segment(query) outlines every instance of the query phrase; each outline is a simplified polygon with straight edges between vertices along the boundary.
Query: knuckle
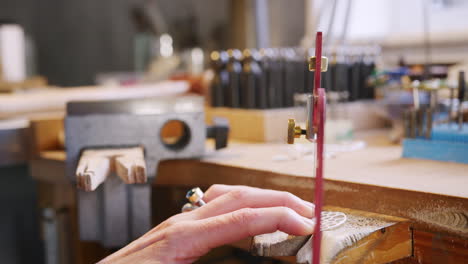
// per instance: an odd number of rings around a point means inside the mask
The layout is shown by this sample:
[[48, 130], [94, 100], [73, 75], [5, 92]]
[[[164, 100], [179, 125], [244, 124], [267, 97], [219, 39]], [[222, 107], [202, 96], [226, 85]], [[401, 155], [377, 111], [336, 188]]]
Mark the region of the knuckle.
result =
[[[184, 222], [185, 216], [186, 215], [178, 214], [173, 216], [172, 216], [163, 222], [164, 227], [170, 227], [182, 222]], [[189, 212], [186, 214], [190, 213], [192, 212]]]
[[233, 190], [229, 192], [229, 195], [235, 200], [240, 201], [244, 200], [245, 196], [246, 196], [245, 191], [239, 190]]
[[221, 184], [214, 184], [210, 186], [206, 192], [208, 193], [209, 192], [218, 192], [222, 191], [225, 187], [225, 185]]
[[231, 214], [233, 221], [234, 222], [240, 225], [246, 225], [253, 220], [258, 217], [258, 215], [253, 208], [244, 208], [234, 212]]
[[164, 221], [162, 224], [165, 228], [170, 227], [177, 223], [177, 221], [176, 217], [172, 216], [174, 217], [171, 217]]
[[294, 217], [296, 214], [294, 210], [288, 207], [280, 207], [279, 209], [280, 215], [281, 217], [286, 219], [289, 218]]
[[[167, 235], [168, 234], [179, 234], [185, 230], [187, 226], [185, 225], [188, 223], [182, 222], [175, 222], [168, 226], [166, 228]], [[172, 235], [168, 235], [170, 236]]]
[[221, 188], [222, 187], [218, 184], [214, 184], [212, 185], [207, 189], [206, 193], [211, 192], [217, 191], [217, 190]]
[[205, 198], [209, 200], [213, 199], [213, 198], [217, 197], [225, 192], [225, 185], [219, 184], [214, 184], [209, 187], [204, 194]]
[[282, 192], [282, 194], [283, 198], [286, 203], [291, 203], [297, 201], [297, 197], [291, 193], [289, 192], [284, 192], [286, 191]]

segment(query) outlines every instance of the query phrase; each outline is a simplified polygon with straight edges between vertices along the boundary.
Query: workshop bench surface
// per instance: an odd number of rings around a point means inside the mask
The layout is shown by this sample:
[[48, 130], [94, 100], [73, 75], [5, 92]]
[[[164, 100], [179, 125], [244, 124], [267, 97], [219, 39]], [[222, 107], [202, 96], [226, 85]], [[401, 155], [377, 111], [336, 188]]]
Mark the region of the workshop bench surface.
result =
[[[356, 135], [358, 139], [365, 139], [367, 145], [364, 149], [348, 152], [339, 153], [334, 157], [325, 159], [325, 204], [345, 208], [410, 219], [413, 232], [414, 254], [418, 258], [453, 256], [453, 263], [468, 259], [468, 228], [463, 223], [455, 220], [468, 213], [468, 165], [451, 163], [401, 158], [401, 146], [391, 145], [386, 138], [386, 131], [372, 131]], [[223, 184], [244, 185], [288, 191], [304, 199], [312, 201], [314, 188], [313, 167], [312, 159], [306, 158], [284, 161], [274, 161], [273, 156], [284, 154], [289, 146], [285, 144], [259, 144], [232, 141], [228, 148], [216, 152], [208, 150], [205, 156], [198, 160], [174, 160], [162, 161], [159, 165], [156, 179], [151, 183], [156, 187], [176, 187], [189, 188], [196, 186], [207, 188], [213, 184]], [[72, 187], [65, 175], [65, 151], [42, 151], [30, 164], [33, 177], [43, 182], [58, 184], [57, 193], [60, 197], [71, 197], [69, 191], [65, 196], [61, 193]], [[58, 199], [55, 206], [60, 207], [67, 203], [67, 199]], [[209, 149], [213, 149], [209, 141]]]

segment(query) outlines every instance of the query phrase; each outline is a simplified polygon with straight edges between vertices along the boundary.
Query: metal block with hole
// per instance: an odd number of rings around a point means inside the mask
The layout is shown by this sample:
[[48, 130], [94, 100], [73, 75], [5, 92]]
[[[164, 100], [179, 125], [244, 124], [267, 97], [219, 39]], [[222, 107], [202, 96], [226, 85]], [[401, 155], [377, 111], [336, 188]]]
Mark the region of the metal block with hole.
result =
[[157, 169], [159, 162], [166, 159], [184, 159], [201, 157], [204, 153], [207, 134], [202, 98], [197, 96], [184, 96], [186, 97], [155, 98], [135, 100], [96, 102], [72, 102], [67, 105], [67, 115], [65, 121], [66, 147], [67, 157], [67, 175], [72, 182], [76, 182], [76, 169], [82, 153], [86, 150], [141, 147], [143, 150], [148, 180], [147, 184], [126, 184], [111, 171], [94, 191], [78, 191], [78, 202], [80, 238], [86, 241], [99, 241], [105, 246], [110, 248], [122, 246], [145, 233], [151, 226], [150, 218], [151, 214], [150, 198], [151, 192], [150, 182], [156, 177]]

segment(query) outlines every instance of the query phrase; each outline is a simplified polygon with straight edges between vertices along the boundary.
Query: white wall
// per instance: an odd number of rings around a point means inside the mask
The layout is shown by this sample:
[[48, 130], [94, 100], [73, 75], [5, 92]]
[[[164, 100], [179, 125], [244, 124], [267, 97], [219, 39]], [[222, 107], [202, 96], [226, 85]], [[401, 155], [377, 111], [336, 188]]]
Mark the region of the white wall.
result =
[[468, 31], [468, 1], [452, 1], [448, 1], [453, 3], [445, 8], [441, 8], [434, 4], [429, 0], [391, 0], [390, 10], [391, 14], [390, 27], [392, 33], [404, 33], [408, 34], [421, 32], [423, 29], [423, 8], [424, 2], [429, 2], [428, 15], [429, 13], [429, 25], [431, 32], [436, 33], [464, 31]]
[[[335, 37], [339, 36], [343, 30], [345, 11], [348, 1], [353, 3], [347, 37], [352, 40], [376, 40], [385, 39], [391, 36], [403, 35], [407, 36], [412, 34], [419, 35], [423, 32], [423, 4], [425, 1], [429, 3], [429, 16], [430, 20], [429, 24], [431, 32], [435, 35], [442, 33], [463, 32], [468, 33], [468, 1], [464, 0], [445, 0], [451, 4], [447, 7], [441, 8], [434, 4], [434, 0], [337, 0], [337, 9], [335, 17], [334, 26], [331, 33]], [[330, 17], [330, 10], [324, 10], [319, 28], [320, 30], [327, 31]], [[314, 0], [314, 4], [315, 8], [320, 7], [323, 2], [332, 2], [329, 0]]]
[[[386, 61], [390, 64], [396, 64], [400, 56], [404, 56], [409, 63], [423, 63], [426, 59], [424, 49], [424, 2], [429, 3], [428, 7], [431, 50], [430, 61], [444, 63], [457, 63], [468, 60], [468, 1], [464, 0], [363, 0], [337, 0], [337, 9], [332, 30], [328, 32], [328, 24], [330, 17], [330, 10], [325, 10], [318, 28], [326, 33], [331, 34], [333, 39], [338, 39], [341, 35], [344, 24], [345, 11], [348, 1], [353, 1], [350, 20], [348, 26], [347, 40], [352, 43], [376, 43], [383, 46], [383, 50], [387, 55]], [[328, 0], [312, 0], [315, 8], [320, 7], [323, 2], [332, 2]], [[435, 2], [445, 2], [449, 5], [442, 8]]]
[[[385, 0], [352, 0], [352, 4], [349, 23], [348, 27], [347, 38], [352, 39], [377, 39], [386, 36], [389, 30], [390, 15], [388, 12], [388, 6], [389, 2]], [[323, 8], [322, 14], [317, 28], [325, 33], [331, 34], [333, 38], [341, 36], [343, 30], [345, 19], [345, 13], [348, 6], [348, 0], [337, 0], [336, 12], [331, 32], [327, 32], [330, 21], [331, 8], [330, 0], [315, 0], [314, 4], [316, 8]]]

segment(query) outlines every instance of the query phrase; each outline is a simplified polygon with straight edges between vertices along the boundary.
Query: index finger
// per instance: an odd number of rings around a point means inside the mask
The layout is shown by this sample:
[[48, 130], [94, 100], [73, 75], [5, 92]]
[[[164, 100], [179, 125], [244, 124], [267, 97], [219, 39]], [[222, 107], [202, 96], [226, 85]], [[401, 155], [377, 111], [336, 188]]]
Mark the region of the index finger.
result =
[[198, 257], [205, 254], [211, 249], [226, 244], [238, 241], [251, 236], [274, 232], [278, 230], [282, 231], [291, 235], [308, 235], [312, 233], [314, 228], [314, 224], [312, 220], [301, 216], [291, 209], [286, 207], [273, 207], [269, 208], [246, 208], [226, 214], [200, 220], [193, 221], [189, 223], [185, 221], [172, 227], [167, 236], [175, 238], [172, 242], [179, 245], [183, 242], [185, 249], [183, 253], [186, 257]]
[[204, 202], [209, 202], [215, 199], [224, 194], [234, 190], [244, 190], [248, 188], [257, 189], [259, 188], [250, 187], [239, 185], [230, 185], [218, 184], [214, 184], [206, 191], [203, 197]]
[[[241, 185], [231, 185], [217, 184], [213, 184], [204, 194], [203, 199], [205, 202], [209, 202], [219, 197], [232, 191], [239, 191], [266, 190], [264, 189]], [[302, 200], [310, 205], [310, 206], [314, 207], [314, 204], [308, 201], [301, 199]], [[271, 191], [275, 191], [277, 190], [273, 190]]]

